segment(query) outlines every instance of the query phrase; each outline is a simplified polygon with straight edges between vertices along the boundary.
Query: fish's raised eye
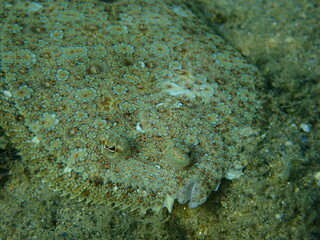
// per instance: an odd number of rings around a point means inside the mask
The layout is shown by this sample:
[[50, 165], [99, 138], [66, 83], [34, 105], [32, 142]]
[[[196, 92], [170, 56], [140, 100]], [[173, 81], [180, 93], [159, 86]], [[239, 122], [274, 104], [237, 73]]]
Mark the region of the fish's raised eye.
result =
[[101, 142], [104, 148], [104, 149], [108, 150], [106, 152], [107, 157], [110, 159], [122, 159], [126, 157], [131, 151], [131, 147], [127, 138], [123, 136], [119, 136], [112, 135], [105, 137]]

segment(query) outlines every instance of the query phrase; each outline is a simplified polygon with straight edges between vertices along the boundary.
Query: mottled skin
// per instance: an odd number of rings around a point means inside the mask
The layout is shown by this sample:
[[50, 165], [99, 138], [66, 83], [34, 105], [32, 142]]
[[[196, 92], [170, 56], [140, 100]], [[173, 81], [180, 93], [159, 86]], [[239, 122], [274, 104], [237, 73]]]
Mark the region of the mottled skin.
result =
[[1, 83], [2, 91], [6, 92], [1, 99], [1, 120], [3, 127], [16, 145], [24, 161], [28, 161], [31, 169], [53, 188], [80, 200], [91, 202], [106, 202], [124, 208], [139, 209], [143, 212], [150, 208], [157, 211], [166, 206], [170, 212], [175, 198], [181, 203], [189, 202], [189, 207], [196, 207], [204, 202], [211, 191], [217, 189], [221, 179], [231, 170], [241, 170], [248, 153], [247, 147], [253, 143], [255, 138], [251, 124], [259, 104], [254, 86], [256, 70], [219, 37], [215, 35], [186, 7], [170, 1], [149, 1], [137, 0], [129, 3], [122, 1], [112, 4], [97, 1], [45, 2], [39, 6], [17, 3], [2, 32], [9, 37], [3, 41], [3, 68], [7, 78]]

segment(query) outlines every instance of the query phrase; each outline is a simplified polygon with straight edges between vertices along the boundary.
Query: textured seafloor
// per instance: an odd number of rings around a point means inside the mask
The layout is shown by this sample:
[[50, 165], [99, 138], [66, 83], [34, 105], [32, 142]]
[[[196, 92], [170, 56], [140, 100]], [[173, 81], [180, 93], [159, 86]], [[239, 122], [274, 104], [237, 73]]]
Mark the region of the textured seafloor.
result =
[[[1, 147], [6, 149], [1, 155], [0, 236], [5, 239], [309, 239], [316, 239], [320, 238], [319, 201], [319, 186], [314, 176], [319, 170], [319, 68], [319, 25], [319, 7], [316, 1], [293, 1], [283, 4], [271, 0], [264, 3], [257, 1], [203, 1], [187, 2], [189, 7], [260, 69], [263, 78], [260, 84], [260, 90], [265, 100], [260, 119], [260, 125], [266, 135], [264, 139], [259, 145], [245, 169], [245, 175], [235, 181], [223, 181], [218, 192], [212, 194], [206, 204], [195, 209], [189, 209], [184, 206], [175, 205], [172, 215], [164, 216], [156, 216], [148, 214], [142, 218], [133, 214], [111, 210], [107, 207], [77, 203], [49, 190], [40, 183], [40, 179], [30, 174], [29, 166], [17, 158], [9, 145], [5, 145], [5, 139], [1, 138]], [[11, 6], [9, 2], [3, 0], [1, 10], [3, 20]]]

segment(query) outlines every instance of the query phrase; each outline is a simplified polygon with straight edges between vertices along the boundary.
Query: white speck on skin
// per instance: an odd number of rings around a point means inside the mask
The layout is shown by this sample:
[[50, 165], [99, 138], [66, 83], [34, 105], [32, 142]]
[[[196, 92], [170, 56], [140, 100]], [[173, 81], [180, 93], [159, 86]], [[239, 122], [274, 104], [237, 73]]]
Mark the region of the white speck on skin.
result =
[[30, 141], [33, 143], [37, 145], [41, 142], [40, 141], [37, 137], [35, 137]]
[[5, 96], [10, 98], [11, 96], [12, 98], [12, 93], [10, 91], [4, 90], [3, 93]]
[[63, 171], [63, 173], [70, 173], [72, 169], [67, 166]]
[[158, 107], [164, 104], [165, 103], [161, 102], [157, 104], [156, 103], [156, 107]]
[[161, 166], [160, 165], [156, 165], [154, 166], [158, 169], [161, 169]]
[[144, 133], [146, 132], [141, 128], [140, 122], [137, 122], [136, 126], [136, 130], [141, 132]]

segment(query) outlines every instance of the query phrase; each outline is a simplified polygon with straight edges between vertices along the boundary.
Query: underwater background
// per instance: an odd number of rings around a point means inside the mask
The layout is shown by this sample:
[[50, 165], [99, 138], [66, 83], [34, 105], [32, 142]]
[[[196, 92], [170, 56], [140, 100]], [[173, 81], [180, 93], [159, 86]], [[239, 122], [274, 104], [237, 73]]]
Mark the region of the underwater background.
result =
[[[320, 48], [320, 13], [318, 1], [299, 1], [295, 0], [283, 2], [274, 0], [258, 1], [186, 0], [177, 2], [191, 9], [193, 13], [215, 32], [227, 41], [250, 62], [257, 66], [262, 77], [257, 84], [263, 105], [255, 122], [261, 129], [262, 138], [253, 152], [244, 170], [245, 174], [235, 181], [223, 180], [218, 191], [212, 193], [206, 203], [194, 209], [176, 203], [171, 214], [164, 212], [158, 216], [149, 211], [145, 216], [124, 211], [115, 210], [103, 205], [91, 205], [73, 201], [45, 187], [41, 180], [32, 174], [26, 162], [21, 161], [13, 145], [2, 130], [0, 141], [0, 239], [7, 239], [280, 239], [302, 239], [311, 240], [320, 238], [320, 121]], [[12, 9], [18, 1], [6, 1], [2, 0], [0, 10], [1, 26]], [[107, 5], [117, 1], [105, 1]], [[2, 34], [1, 39], [7, 37]]]

